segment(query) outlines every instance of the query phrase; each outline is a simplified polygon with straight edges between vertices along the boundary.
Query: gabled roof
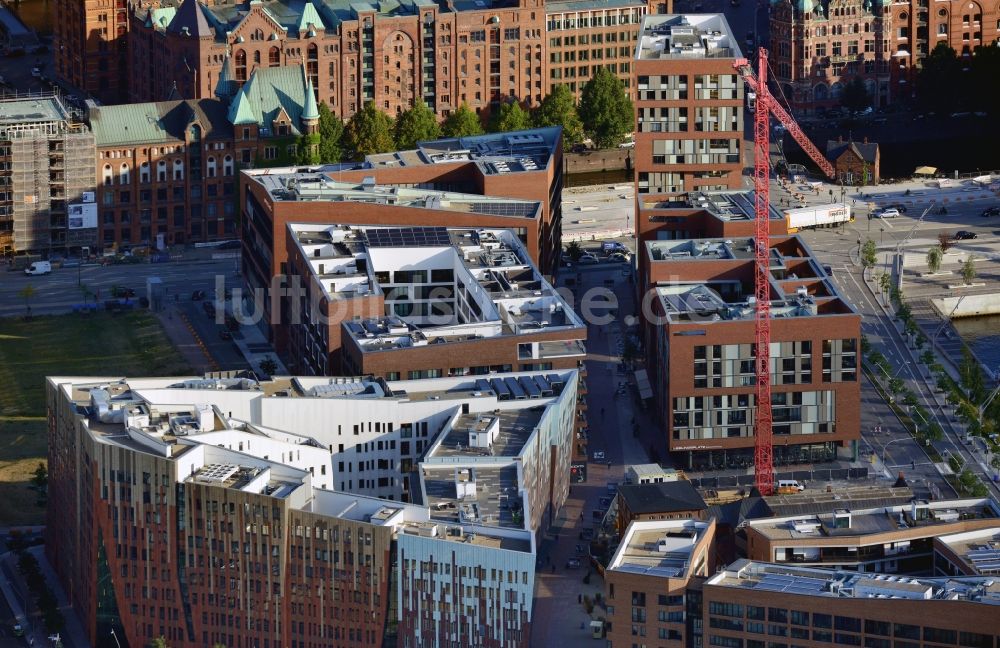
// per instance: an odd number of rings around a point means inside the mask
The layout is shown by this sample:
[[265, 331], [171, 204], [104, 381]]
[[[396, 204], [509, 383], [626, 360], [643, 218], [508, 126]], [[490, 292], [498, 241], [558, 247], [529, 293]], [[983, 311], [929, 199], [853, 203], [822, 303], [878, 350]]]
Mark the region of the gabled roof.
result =
[[200, 4], [197, 0], [183, 0], [167, 29], [171, 33], [180, 34], [184, 33], [196, 37], [214, 37], [215, 33], [210, 27]]
[[619, 493], [628, 506], [629, 510], [635, 514], [645, 514], [675, 512], [696, 510], [701, 511], [707, 508], [705, 502], [691, 483], [685, 479], [677, 481], [641, 484], [626, 484], [619, 487]]
[[857, 143], [852, 140], [845, 142], [841, 141], [827, 140], [827, 157], [831, 160], [837, 160], [845, 151], [849, 150], [860, 159], [870, 164], [874, 164], [878, 151], [878, 143]]
[[183, 141], [187, 130], [192, 123], [199, 123], [203, 130], [202, 139], [231, 139], [233, 129], [226, 119], [226, 107], [223, 102], [213, 99], [156, 102], [93, 107], [88, 117], [97, 147], [178, 141]]
[[303, 111], [311, 94], [303, 66], [285, 66], [270, 68], [258, 68], [243, 86], [230, 106], [228, 115], [230, 123], [236, 125], [255, 124], [268, 128], [282, 109], [286, 112], [295, 129], [299, 129]]

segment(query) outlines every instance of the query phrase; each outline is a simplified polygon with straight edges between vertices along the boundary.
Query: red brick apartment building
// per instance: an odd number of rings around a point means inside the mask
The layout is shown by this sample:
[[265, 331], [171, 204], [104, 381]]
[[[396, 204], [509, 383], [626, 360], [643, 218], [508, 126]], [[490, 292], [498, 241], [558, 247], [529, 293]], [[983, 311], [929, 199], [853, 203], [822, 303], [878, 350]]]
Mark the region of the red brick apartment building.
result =
[[892, 576], [779, 565], [740, 560], [705, 581], [701, 593], [703, 645], [721, 648], [762, 648], [769, 643], [774, 646], [795, 644], [817, 648], [840, 646], [994, 648], [1000, 636], [1000, 615], [996, 615], [996, 606], [1000, 601], [1000, 586], [994, 578], [976, 577], [957, 580]]
[[963, 55], [970, 56], [977, 46], [990, 46], [1000, 35], [1000, 6], [979, 0], [909, 0], [892, 2], [861, 0], [837, 0], [829, 3], [819, 0], [782, 0], [771, 5], [770, 23], [771, 47], [775, 79], [793, 111], [806, 115], [839, 105], [839, 98], [845, 84], [855, 78], [863, 79], [874, 106], [879, 107], [895, 102], [913, 99], [915, 77], [923, 59], [941, 42]]
[[59, 0], [60, 15], [68, 18], [56, 30], [57, 74], [108, 102], [211, 98], [220, 77], [230, 75], [241, 85], [259, 68], [305, 64], [318, 98], [346, 120], [370, 100], [389, 114], [397, 114], [420, 97], [442, 117], [466, 102], [477, 111], [486, 111], [505, 97], [517, 97], [530, 106], [537, 105], [555, 84], [567, 83], [576, 94], [598, 66], [610, 67], [627, 85], [631, 83], [631, 56], [639, 24], [650, 11], [669, 12], [671, 3], [648, 0], [563, 0], [546, 3], [541, 0], [456, 0], [385, 5], [330, 0], [245, 2], [181, 0], [127, 4], [124, 0]]
[[700, 633], [700, 609], [697, 605], [701, 582], [715, 571], [715, 520], [674, 519], [655, 521], [633, 521], [621, 535], [621, 541], [605, 572], [605, 590], [608, 606], [606, 629], [608, 645], [615, 648], [641, 645], [686, 646], [698, 645], [695, 640]]
[[[753, 452], [754, 277], [751, 238], [727, 233], [727, 238], [645, 241], [640, 248], [640, 262], [648, 369], [658, 412], [670, 450], [689, 468], [746, 465]], [[860, 377], [860, 316], [842, 296], [804, 242], [796, 236], [773, 236], [770, 241], [771, 255], [772, 371], [775, 463], [780, 464], [827, 460], [859, 437]], [[725, 217], [733, 199], [746, 200], [746, 194], [723, 194], [727, 201], [712, 204], [715, 215]]]
[[[643, 23], [635, 56], [636, 122], [634, 161], [636, 180], [637, 214], [646, 206], [681, 199], [696, 191], [735, 189], [742, 187], [743, 157], [742, 152], [744, 83], [733, 68], [733, 61], [742, 56], [735, 38], [723, 14], [703, 15], [661, 15], [647, 17]], [[640, 216], [640, 233], [647, 227]]]
[[180, 244], [236, 238], [239, 169], [290, 157], [296, 136], [314, 133], [318, 127], [318, 109], [303, 65], [258, 70], [245, 85], [246, 92], [236, 93], [232, 84], [220, 83], [215, 97], [196, 100], [181, 100], [89, 107], [87, 120], [94, 134], [96, 149], [95, 175], [99, 216], [97, 244], [107, 247], [116, 244]]
[[771, 63], [774, 70], [774, 81], [780, 85], [783, 97], [794, 112], [806, 114], [840, 106], [840, 97], [846, 84], [858, 77], [864, 82], [873, 106], [886, 106], [897, 92], [890, 84], [891, 67], [898, 58], [891, 34], [891, 13], [885, 3], [866, 0], [836, 0], [830, 3], [820, 0], [782, 1], [771, 6], [770, 27], [772, 48]]
[[[445, 226], [513, 228], [524, 243], [532, 262], [544, 275], [553, 275], [561, 253], [561, 192], [563, 183], [561, 128], [547, 128], [421, 143], [416, 150], [369, 156], [364, 162], [331, 166], [299, 175], [293, 169], [244, 172], [245, 180], [241, 186], [243, 213], [243, 269], [248, 289], [264, 291], [267, 314], [270, 322], [270, 282], [275, 276], [288, 274], [286, 237], [289, 223], [327, 223], [396, 226]], [[540, 208], [527, 215], [469, 211], [460, 213], [439, 209], [433, 204], [389, 204], [362, 200], [342, 202], [323, 199], [323, 192], [299, 198], [298, 180], [323, 181], [331, 179], [361, 187], [418, 187], [430, 190], [537, 201]]]

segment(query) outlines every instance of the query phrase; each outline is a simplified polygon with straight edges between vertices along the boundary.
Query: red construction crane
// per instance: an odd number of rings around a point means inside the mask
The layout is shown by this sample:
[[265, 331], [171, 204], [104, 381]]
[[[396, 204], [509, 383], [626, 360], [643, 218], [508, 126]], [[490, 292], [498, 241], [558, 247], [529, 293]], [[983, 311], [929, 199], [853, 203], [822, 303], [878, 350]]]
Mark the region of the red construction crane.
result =
[[761, 495], [771, 495], [775, 488], [773, 461], [772, 410], [770, 371], [770, 344], [769, 201], [770, 153], [769, 149], [770, 117], [773, 114], [802, 148], [827, 176], [834, 178], [835, 172], [831, 164], [805, 135], [794, 120], [769, 92], [767, 84], [768, 59], [766, 50], [760, 47], [758, 63], [759, 76], [755, 75], [747, 59], [737, 59], [734, 64], [750, 91], [756, 93], [756, 109], [754, 113], [754, 199], [755, 221], [754, 233], [755, 285], [755, 391], [756, 407], [755, 430], [755, 484]]

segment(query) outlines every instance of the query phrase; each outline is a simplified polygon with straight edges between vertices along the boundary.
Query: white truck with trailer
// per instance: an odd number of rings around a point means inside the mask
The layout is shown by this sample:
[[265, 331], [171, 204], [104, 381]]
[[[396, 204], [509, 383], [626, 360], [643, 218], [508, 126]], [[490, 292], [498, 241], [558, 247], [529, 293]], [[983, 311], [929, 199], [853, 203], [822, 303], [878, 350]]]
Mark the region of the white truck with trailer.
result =
[[786, 220], [787, 232], [794, 233], [801, 229], [812, 229], [820, 227], [829, 227], [855, 221], [850, 206], [842, 203], [831, 204], [784, 210]]

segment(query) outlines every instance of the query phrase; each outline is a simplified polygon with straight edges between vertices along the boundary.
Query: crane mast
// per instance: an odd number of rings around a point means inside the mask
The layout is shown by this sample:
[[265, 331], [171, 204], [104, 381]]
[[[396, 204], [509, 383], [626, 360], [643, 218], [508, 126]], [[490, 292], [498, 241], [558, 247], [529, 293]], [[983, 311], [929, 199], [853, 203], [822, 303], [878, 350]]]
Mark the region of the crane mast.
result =
[[756, 93], [756, 109], [753, 122], [754, 144], [754, 218], [755, 370], [755, 486], [762, 495], [772, 495], [774, 490], [773, 443], [770, 356], [771, 341], [769, 248], [769, 145], [770, 115], [774, 115], [802, 148], [827, 176], [835, 178], [833, 167], [806, 136], [794, 120], [769, 92], [767, 81], [768, 61], [767, 50], [760, 47], [758, 55], [758, 72], [756, 76], [747, 59], [736, 59], [734, 65], [749, 89]]

